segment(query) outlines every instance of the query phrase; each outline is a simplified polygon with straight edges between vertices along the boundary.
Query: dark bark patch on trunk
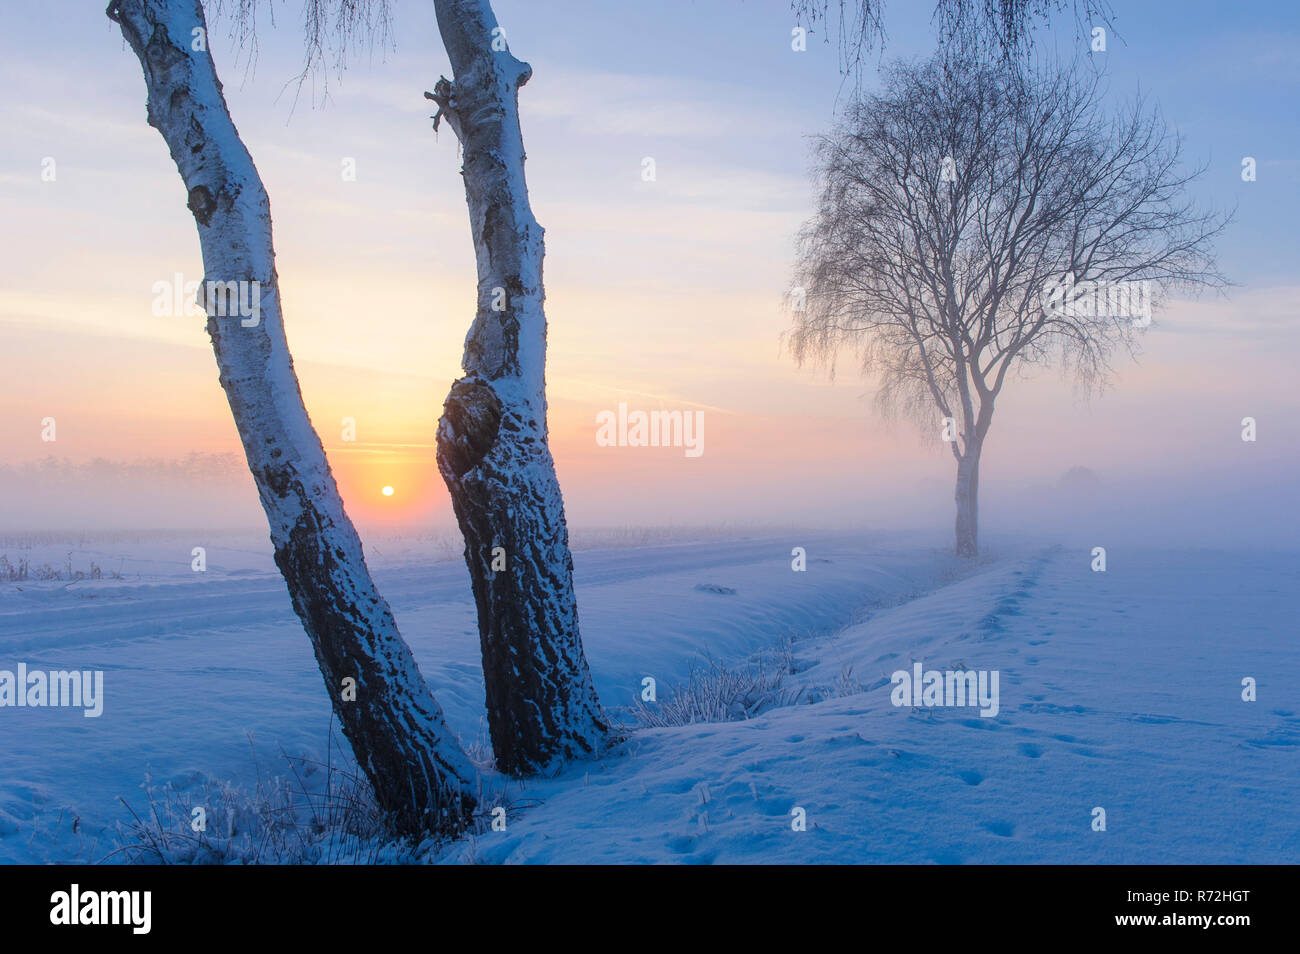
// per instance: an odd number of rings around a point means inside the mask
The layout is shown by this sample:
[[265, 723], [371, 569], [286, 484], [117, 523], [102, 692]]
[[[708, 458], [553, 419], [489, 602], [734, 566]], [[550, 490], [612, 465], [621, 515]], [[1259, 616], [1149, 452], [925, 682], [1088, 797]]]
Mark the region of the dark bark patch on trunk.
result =
[[154, 23], [151, 38], [145, 49], [145, 53], [151, 67], [161, 72], [167, 71], [186, 57], [186, 53], [174, 45], [169, 39], [165, 25], [161, 23]]
[[[192, 116], [189, 125], [189, 130], [186, 136], [186, 143], [192, 154], [200, 154], [207, 144], [207, 137], [197, 117]], [[174, 110], [176, 98], [173, 94], [172, 101]], [[183, 98], [188, 100], [188, 94]]]
[[202, 184], [191, 189], [188, 196], [187, 207], [192, 213], [197, 223], [205, 227], [209, 224], [217, 206], [216, 200], [210, 189]]
[[455, 477], [459, 478], [475, 467], [489, 452], [496, 440], [501, 425], [502, 407], [499, 399], [491, 387], [471, 378], [462, 378], [454, 383], [444, 405], [444, 412], [437, 434], [438, 455]]

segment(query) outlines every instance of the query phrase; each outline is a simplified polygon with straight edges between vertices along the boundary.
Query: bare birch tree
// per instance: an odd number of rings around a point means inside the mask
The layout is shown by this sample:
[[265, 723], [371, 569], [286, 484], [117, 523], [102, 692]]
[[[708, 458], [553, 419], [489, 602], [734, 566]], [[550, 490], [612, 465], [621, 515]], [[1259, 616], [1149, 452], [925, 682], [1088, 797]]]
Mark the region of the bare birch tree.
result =
[[258, 289], [255, 315], [221, 314], [210, 307], [207, 325], [220, 376], [269, 525], [276, 561], [315, 652], [332, 706], [380, 805], [396, 830], [413, 835], [428, 831], [454, 832], [465, 826], [474, 808], [474, 773], [369, 574], [358, 535], [346, 513], [320, 441], [305, 409], [286, 339], [274, 257], [269, 197], [232, 120], [206, 42], [207, 25], [200, 0], [113, 0], [107, 11], [141, 64], [148, 91], [147, 119], [161, 134], [182, 177], [199, 236], [209, 296], [215, 284], [246, 283]]
[[1100, 78], [1053, 64], [1023, 71], [938, 57], [920, 65], [897, 64], [886, 72], [883, 91], [855, 102], [837, 129], [817, 142], [818, 209], [801, 234], [796, 270], [792, 346], [796, 359], [832, 363], [841, 348], [855, 351], [865, 372], [879, 376], [878, 402], [883, 409], [911, 412], [947, 438], [956, 463], [956, 552], [963, 557], [978, 554], [978, 492], [981, 457], [1000, 393], [1019, 368], [1056, 361], [1088, 389], [1104, 385], [1115, 349], [1128, 350], [1169, 291], [1224, 284], [1211, 245], [1227, 218], [1196, 209], [1185, 188], [1198, 173], [1181, 171], [1179, 139], [1140, 101], [1112, 116], [1102, 108]]
[[436, 103], [435, 130], [445, 119], [463, 148], [463, 176], [478, 272], [477, 311], [465, 342], [462, 377], [452, 385], [437, 432], [437, 457], [465, 542], [465, 553], [477, 606], [490, 732], [498, 769], [511, 774], [534, 773], [558, 759], [596, 753], [609, 732], [582, 648], [563, 501], [548, 443], [545, 379], [546, 319], [543, 304], [543, 230], [531, 212], [524, 172], [525, 155], [519, 119], [518, 92], [531, 76], [531, 66], [513, 57], [488, 0], [435, 0], [437, 21], [455, 79], [441, 78], [427, 97]]

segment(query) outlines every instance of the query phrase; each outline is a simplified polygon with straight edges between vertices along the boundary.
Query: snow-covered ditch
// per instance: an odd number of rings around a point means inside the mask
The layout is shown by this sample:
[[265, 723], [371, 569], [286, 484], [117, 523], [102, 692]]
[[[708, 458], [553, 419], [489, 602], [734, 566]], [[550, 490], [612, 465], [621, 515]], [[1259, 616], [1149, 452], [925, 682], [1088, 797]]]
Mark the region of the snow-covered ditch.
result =
[[[206, 573], [193, 573], [184, 540], [99, 544], [97, 564], [154, 567], [115, 579], [0, 583], [0, 670], [16, 666], [104, 671], [103, 716], [50, 708], [0, 709], [0, 862], [125, 860], [162, 827], [184, 833], [193, 808], [204, 807], [215, 853], [179, 838], [160, 845], [177, 860], [535, 862], [1293, 862], [1300, 853], [1294, 785], [1300, 774], [1300, 675], [1290, 617], [1300, 555], [1190, 551], [1111, 552], [1107, 573], [1093, 573], [1087, 551], [993, 544], [993, 555], [974, 567], [957, 567], [936, 538], [781, 533], [584, 550], [575, 556], [584, 641], [601, 699], [628, 731], [603, 759], [572, 764], [554, 778], [509, 782], [487, 769], [477, 634], [465, 568], [398, 548], [371, 555], [380, 585], [454, 729], [483, 768], [483, 829], [450, 845], [392, 846], [375, 837], [345, 754], [338, 747], [318, 670], [277, 574], [257, 544], [210, 548]], [[976, 707], [896, 706], [892, 675], [918, 664], [931, 671], [998, 673], [998, 712], [990, 719]], [[795, 546], [807, 549], [807, 571], [790, 568]], [[505, 806], [505, 831], [493, 830], [489, 812]], [[1256, 680], [1257, 702], [1242, 701], [1246, 677]], [[655, 701], [643, 700], [647, 679], [654, 679]]]

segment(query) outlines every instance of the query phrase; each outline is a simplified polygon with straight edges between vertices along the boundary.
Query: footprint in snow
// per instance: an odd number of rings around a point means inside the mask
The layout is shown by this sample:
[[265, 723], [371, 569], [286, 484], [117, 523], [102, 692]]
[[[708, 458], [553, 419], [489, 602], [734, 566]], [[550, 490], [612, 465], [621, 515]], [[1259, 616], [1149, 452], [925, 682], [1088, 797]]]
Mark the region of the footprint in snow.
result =
[[983, 823], [982, 827], [989, 832], [1000, 837], [1008, 838], [1013, 837], [1016, 827], [1013, 823], [997, 821]]

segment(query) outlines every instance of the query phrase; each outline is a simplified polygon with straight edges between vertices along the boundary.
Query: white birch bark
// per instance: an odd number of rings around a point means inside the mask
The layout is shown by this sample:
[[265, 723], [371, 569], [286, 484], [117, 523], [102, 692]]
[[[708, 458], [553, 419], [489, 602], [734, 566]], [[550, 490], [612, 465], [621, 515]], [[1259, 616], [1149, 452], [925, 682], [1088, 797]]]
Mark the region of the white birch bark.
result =
[[[260, 177], [231, 120], [207, 45], [195, 43], [195, 30], [207, 30], [199, 0], [113, 0], [107, 11], [142, 64], [148, 94], [147, 121], [161, 132], [185, 185], [200, 240], [207, 281], [258, 282], [261, 308], [254, 324], [249, 316], [209, 317], [207, 325], [225, 390], [268, 522], [276, 561], [314, 650], [334, 709], [359, 763], [395, 828], [405, 833], [462, 829], [473, 809], [473, 770], [397, 629], [393, 615], [368, 574], [359, 537], [346, 514], [322, 446], [305, 409], [285, 336], [274, 258], [269, 201]], [[346, 700], [345, 679], [355, 680], [355, 701]]]
[[[545, 376], [546, 319], [543, 308], [543, 230], [532, 215], [526, 187], [517, 93], [532, 71], [511, 54], [487, 0], [435, 0], [436, 19], [453, 68], [454, 82], [442, 78], [428, 97], [440, 107], [434, 126], [446, 119], [463, 148], [463, 174], [478, 272], [478, 309], [465, 343], [462, 377], [451, 388], [437, 434], [439, 470], [448, 486], [466, 545], [465, 555], [477, 604], [491, 738], [499, 770], [516, 775], [540, 771], [556, 759], [596, 753], [608, 732], [582, 649], [563, 502], [547, 440]], [[494, 550], [506, 560], [505, 570], [493, 570]]]

